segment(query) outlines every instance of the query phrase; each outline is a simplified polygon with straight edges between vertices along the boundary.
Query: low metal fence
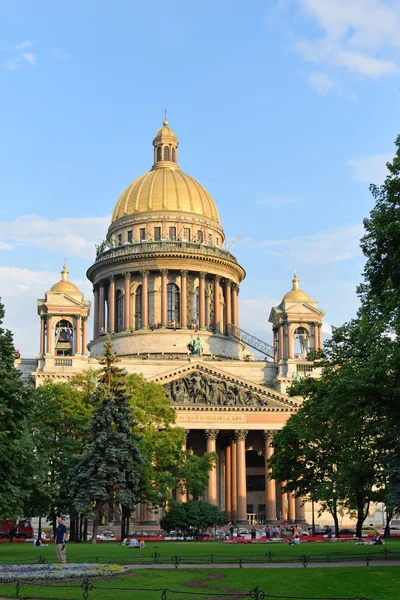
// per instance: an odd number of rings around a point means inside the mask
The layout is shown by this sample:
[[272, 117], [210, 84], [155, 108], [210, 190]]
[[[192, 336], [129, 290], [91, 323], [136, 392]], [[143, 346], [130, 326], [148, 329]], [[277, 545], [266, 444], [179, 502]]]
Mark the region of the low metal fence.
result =
[[264, 600], [268, 598], [276, 600], [378, 600], [375, 598], [360, 596], [345, 597], [290, 595], [279, 595], [267, 593], [256, 586], [247, 592], [222, 592], [217, 590], [213, 591], [207, 590], [194, 592], [189, 590], [175, 590], [168, 588], [118, 587], [99, 585], [85, 578], [82, 583], [72, 584], [60, 584], [16, 582], [16, 598], [19, 600], [28, 600], [21, 594], [25, 586], [34, 587], [82, 589], [82, 600], [95, 600], [96, 596], [96, 591], [107, 591], [120, 592], [122, 596], [121, 600], [127, 597], [122, 594], [129, 592], [141, 592], [140, 596], [137, 595], [136, 598], [146, 598], [146, 594], [152, 592], [159, 593], [160, 600], [175, 600], [184, 596], [187, 600], [196, 597], [200, 599], [201, 597], [205, 598], [216, 597], [221, 599], [226, 598], [238, 598], [254, 600]]

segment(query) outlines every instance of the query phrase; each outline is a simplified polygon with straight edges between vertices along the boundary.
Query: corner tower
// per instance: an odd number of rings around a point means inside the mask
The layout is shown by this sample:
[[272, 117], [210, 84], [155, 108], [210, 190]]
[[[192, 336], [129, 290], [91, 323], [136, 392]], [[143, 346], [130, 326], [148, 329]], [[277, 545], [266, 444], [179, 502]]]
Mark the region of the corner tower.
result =
[[298, 276], [295, 270], [291, 290], [285, 294], [279, 306], [272, 308], [269, 319], [273, 328], [274, 352], [274, 360], [278, 365], [278, 371], [275, 381], [276, 387], [280, 392], [285, 393], [288, 386], [299, 376], [303, 376], [312, 372], [311, 364], [307, 359], [308, 353], [312, 350], [322, 349], [322, 321], [325, 314], [321, 309], [317, 308], [317, 301], [311, 299], [307, 293], [300, 289]]
[[243, 343], [226, 337], [228, 323], [238, 324], [238, 292], [245, 273], [232, 254], [224, 249], [225, 236], [214, 200], [205, 188], [192, 177], [184, 173], [178, 166], [178, 138], [165, 119], [153, 141], [154, 152], [152, 169], [132, 182], [120, 196], [115, 205], [106, 238], [97, 248], [96, 260], [86, 273], [94, 287], [94, 322], [93, 339], [89, 346], [92, 356], [99, 356], [102, 352], [104, 331], [113, 335], [113, 344], [118, 355], [123, 356], [184, 357], [188, 355], [187, 345], [195, 336], [200, 338], [203, 354], [241, 359], [244, 348]]

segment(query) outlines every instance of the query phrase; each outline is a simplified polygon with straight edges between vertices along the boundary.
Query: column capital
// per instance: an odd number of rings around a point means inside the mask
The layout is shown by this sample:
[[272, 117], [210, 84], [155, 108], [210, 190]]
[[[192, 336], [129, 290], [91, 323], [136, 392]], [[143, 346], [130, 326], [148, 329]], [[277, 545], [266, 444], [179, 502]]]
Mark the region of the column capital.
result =
[[232, 285], [232, 284], [231, 280], [227, 279], [225, 279], [225, 286], [227, 287], [231, 287]]
[[238, 293], [239, 292], [239, 288], [238, 284], [234, 283], [231, 284], [232, 290], [233, 290]]
[[205, 279], [206, 275], [206, 273], [204, 272], [199, 272], [199, 278], [204, 279]]
[[146, 270], [141, 270], [140, 272], [143, 278], [149, 277], [148, 276], [150, 273], [150, 271]]
[[88, 320], [88, 316], [81, 316], [82, 320], [83, 321], [87, 321]]
[[93, 293], [94, 294], [98, 293], [98, 286], [96, 285], [94, 285], [92, 289]]
[[102, 280], [99, 282], [99, 286], [100, 288], [104, 288], [105, 284], [105, 282], [106, 281]]
[[271, 440], [275, 432], [274, 430], [264, 430], [263, 433], [264, 439], [267, 440]]
[[180, 273], [182, 277], [187, 277], [189, 272], [188, 270], [181, 270]]
[[215, 275], [215, 276], [214, 278], [217, 283], [219, 283], [221, 280], [221, 276], [219, 275]]
[[160, 272], [163, 277], [168, 276], [168, 270], [166, 269], [162, 269]]
[[129, 272], [125, 272], [123, 275], [125, 279], [126, 279], [130, 280], [131, 276], [131, 273]]
[[246, 438], [248, 433], [248, 430], [235, 430], [234, 437], [235, 435], [235, 440], [239, 441], [240, 440], [245, 441]]
[[112, 275], [109, 279], [109, 283], [115, 282], [115, 278], [116, 279], [114, 275]]
[[205, 432], [206, 439], [211, 440], [216, 440], [219, 433], [219, 430], [210, 429], [206, 429]]

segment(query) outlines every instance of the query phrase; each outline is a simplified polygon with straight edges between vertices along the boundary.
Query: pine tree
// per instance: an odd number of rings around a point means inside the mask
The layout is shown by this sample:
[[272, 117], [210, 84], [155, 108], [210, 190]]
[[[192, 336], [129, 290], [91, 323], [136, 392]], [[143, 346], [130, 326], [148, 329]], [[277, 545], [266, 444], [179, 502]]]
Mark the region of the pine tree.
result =
[[140, 482], [140, 468], [143, 460], [138, 446], [139, 438], [132, 432], [135, 424], [126, 389], [126, 375], [117, 365], [118, 359], [113, 350], [109, 337], [107, 337], [104, 349], [104, 355], [100, 361], [103, 367], [100, 373], [99, 382], [93, 394], [93, 404], [95, 408], [90, 422], [87, 446], [78, 460], [72, 476], [72, 493], [74, 506], [77, 511], [86, 515], [94, 512], [95, 518], [92, 542], [96, 543], [97, 529], [106, 505], [110, 508], [121, 504], [126, 510], [131, 511], [138, 501]]
[[0, 499], [0, 518], [10, 518], [19, 516], [23, 513], [34, 475], [34, 457], [33, 446], [29, 434], [29, 419], [31, 408], [31, 397], [30, 390], [24, 387], [20, 374], [14, 366], [14, 349], [12, 333], [2, 328], [5, 312], [4, 305], [0, 303], [0, 480], [1, 484]]

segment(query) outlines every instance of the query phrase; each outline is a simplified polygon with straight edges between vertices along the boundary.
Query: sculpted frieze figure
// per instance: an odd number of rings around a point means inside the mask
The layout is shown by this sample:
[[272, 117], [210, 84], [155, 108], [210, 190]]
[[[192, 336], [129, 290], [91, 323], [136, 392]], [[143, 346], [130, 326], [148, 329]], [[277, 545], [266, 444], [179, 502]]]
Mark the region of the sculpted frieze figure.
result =
[[182, 405], [234, 406], [251, 407], [264, 406], [268, 405], [267, 399], [253, 391], [237, 384], [231, 384], [221, 379], [204, 374], [197, 370], [182, 378], [174, 380], [164, 386], [176, 405]]

